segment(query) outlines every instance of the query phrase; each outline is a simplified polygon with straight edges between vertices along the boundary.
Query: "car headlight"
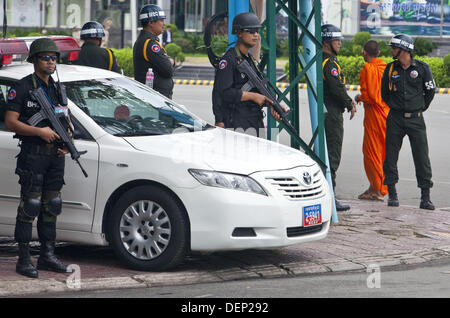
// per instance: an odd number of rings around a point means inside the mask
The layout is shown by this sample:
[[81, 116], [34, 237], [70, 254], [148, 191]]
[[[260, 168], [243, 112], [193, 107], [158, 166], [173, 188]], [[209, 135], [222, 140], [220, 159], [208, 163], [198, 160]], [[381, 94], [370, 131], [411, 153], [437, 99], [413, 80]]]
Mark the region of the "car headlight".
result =
[[248, 192], [251, 192], [263, 195], [267, 195], [263, 188], [254, 180], [247, 176], [213, 171], [193, 169], [189, 169], [190, 174], [198, 181], [204, 185], [223, 188], [232, 189]]

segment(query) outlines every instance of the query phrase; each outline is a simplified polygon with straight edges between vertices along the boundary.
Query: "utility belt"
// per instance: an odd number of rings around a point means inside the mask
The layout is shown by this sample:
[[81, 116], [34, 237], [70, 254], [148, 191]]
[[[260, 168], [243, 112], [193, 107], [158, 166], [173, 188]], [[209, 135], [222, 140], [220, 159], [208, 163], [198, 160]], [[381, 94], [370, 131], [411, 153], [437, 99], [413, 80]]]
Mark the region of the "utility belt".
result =
[[41, 144], [25, 143], [21, 143], [20, 146], [22, 151], [24, 151], [30, 154], [46, 155], [50, 156], [59, 154], [58, 153], [58, 145], [54, 143], [48, 144]]
[[422, 111], [412, 112], [406, 112], [395, 110], [391, 110], [393, 111], [397, 114], [401, 114], [403, 118], [419, 118], [423, 116], [423, 112]]

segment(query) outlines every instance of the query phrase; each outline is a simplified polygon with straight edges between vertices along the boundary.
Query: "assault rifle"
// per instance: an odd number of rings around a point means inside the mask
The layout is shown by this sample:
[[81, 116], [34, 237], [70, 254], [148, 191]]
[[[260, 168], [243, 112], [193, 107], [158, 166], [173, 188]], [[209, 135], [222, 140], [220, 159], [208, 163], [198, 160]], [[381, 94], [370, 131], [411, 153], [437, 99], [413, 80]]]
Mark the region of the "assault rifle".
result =
[[[48, 119], [50, 122], [55, 132], [60, 136], [62, 143], [66, 146], [70, 153], [73, 160], [78, 164], [86, 178], [89, 176], [81, 165], [79, 161], [80, 156], [86, 153], [86, 151], [80, 152], [76, 149], [68, 132], [64, 127], [55, 113], [54, 109], [45, 95], [42, 88], [36, 88], [30, 92], [31, 97], [41, 106], [40, 112], [31, 117], [28, 121], [29, 125], [36, 126], [42, 119]], [[63, 88], [62, 84], [59, 88]]]
[[248, 91], [253, 88], [256, 88], [259, 93], [263, 95], [272, 100], [273, 104], [271, 105], [281, 118], [283, 123], [290, 132], [297, 136], [298, 136], [298, 132], [291, 124], [287, 119], [287, 117], [290, 111], [286, 111], [277, 100], [266, 86], [270, 86], [273, 90], [274, 89], [273, 85], [268, 79], [259, 77], [255, 71], [250, 65], [247, 60], [242, 60], [237, 67], [238, 71], [245, 74], [250, 80], [241, 88], [245, 91]]
[[238, 71], [248, 76], [249, 81], [241, 88], [245, 91], [249, 91], [255, 87], [259, 93], [266, 96], [268, 98], [274, 103], [271, 105], [281, 118], [282, 122], [290, 134], [302, 147], [308, 155], [318, 163], [325, 172], [326, 167], [325, 163], [316, 155], [304, 141], [300, 138], [298, 133], [294, 126], [288, 121], [287, 117], [290, 111], [285, 111], [284, 109], [267, 87], [268, 86], [272, 88], [275, 92], [275, 88], [269, 80], [265, 78], [261, 78], [256, 72], [250, 65], [247, 60], [242, 60], [237, 67]]

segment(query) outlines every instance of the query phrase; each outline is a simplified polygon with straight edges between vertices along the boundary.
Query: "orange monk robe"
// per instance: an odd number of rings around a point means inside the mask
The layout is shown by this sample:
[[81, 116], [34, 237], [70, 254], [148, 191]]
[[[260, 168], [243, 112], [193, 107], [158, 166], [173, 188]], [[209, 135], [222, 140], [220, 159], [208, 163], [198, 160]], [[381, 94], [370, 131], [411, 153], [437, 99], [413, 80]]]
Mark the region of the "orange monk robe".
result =
[[384, 196], [388, 193], [386, 185], [383, 185], [384, 176], [383, 169], [383, 164], [385, 156], [385, 141], [386, 119], [389, 112], [389, 108], [382, 99], [380, 90], [381, 80], [386, 64], [380, 58], [374, 58], [371, 62], [365, 63], [360, 74], [361, 100], [364, 104], [364, 130], [363, 147], [364, 165], [367, 176], [371, 186], [376, 191], [380, 191]]

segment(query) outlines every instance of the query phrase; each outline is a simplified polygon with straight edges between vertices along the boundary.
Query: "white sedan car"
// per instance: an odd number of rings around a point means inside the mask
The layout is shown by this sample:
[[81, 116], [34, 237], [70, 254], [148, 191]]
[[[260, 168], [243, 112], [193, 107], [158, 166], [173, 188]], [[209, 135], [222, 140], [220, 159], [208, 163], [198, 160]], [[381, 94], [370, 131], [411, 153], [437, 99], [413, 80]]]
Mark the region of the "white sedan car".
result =
[[[58, 65], [59, 76], [66, 88], [75, 129], [75, 145], [79, 151], [88, 151], [79, 160], [89, 175], [86, 179], [69, 155], [66, 159], [65, 185], [62, 191], [63, 211], [57, 220], [57, 240], [97, 245], [111, 245], [118, 256], [127, 266], [142, 270], [163, 270], [174, 267], [181, 262], [189, 251], [215, 251], [281, 247], [325, 238], [329, 228], [332, 208], [330, 189], [319, 166], [303, 152], [265, 140], [211, 126], [191, 113], [186, 108], [133, 80], [116, 73], [81, 66]], [[32, 64], [25, 63], [0, 68], [0, 236], [13, 236], [19, 197], [18, 176], [14, 174], [19, 141], [3, 126], [7, 92], [12, 83], [33, 72]]]

